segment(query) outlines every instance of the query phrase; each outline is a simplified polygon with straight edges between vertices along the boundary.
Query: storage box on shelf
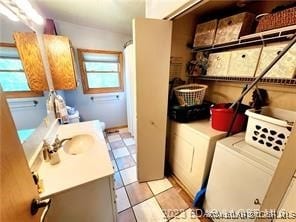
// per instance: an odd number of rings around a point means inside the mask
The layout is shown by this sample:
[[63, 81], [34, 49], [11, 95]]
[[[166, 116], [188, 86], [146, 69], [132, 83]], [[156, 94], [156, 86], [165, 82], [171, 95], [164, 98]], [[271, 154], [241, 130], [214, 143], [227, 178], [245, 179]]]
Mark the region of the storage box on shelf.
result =
[[[296, 59], [296, 45], [294, 45], [272, 68], [265, 76], [264, 78], [292, 78], [295, 76], [296, 66], [295, 57]], [[260, 57], [260, 58], [256, 72], [256, 76], [260, 75], [260, 74], [268, 64], [270, 64], [272, 61], [281, 51], [287, 44], [288, 43], [274, 43], [264, 46]]]
[[256, 69], [259, 59], [262, 48], [261, 46], [253, 46], [255, 47], [250, 47], [238, 49], [231, 51], [231, 58], [229, 64], [229, 68], [227, 74], [227, 76], [248, 77], [253, 77], [255, 73]]
[[228, 71], [229, 64], [231, 56], [231, 52], [230, 51], [228, 52], [223, 52], [213, 53], [209, 55], [207, 72], [207, 76], [226, 76]]
[[259, 18], [259, 20], [258, 24], [256, 28], [256, 32], [260, 32], [273, 29], [289, 26], [294, 25], [296, 24], [296, 7], [292, 7], [278, 12], [265, 15]]
[[286, 144], [288, 138], [292, 129], [293, 124], [296, 120], [296, 112], [277, 108], [267, 107], [263, 107], [259, 113], [252, 109], [246, 111], [246, 115], [249, 116], [246, 134], [245, 138], [246, 142], [260, 149], [277, 157], [280, 157], [283, 151]]
[[255, 16], [254, 14], [246, 12], [244, 12], [239, 14], [224, 18], [219, 20], [218, 26], [214, 42], [215, 45], [229, 42], [236, 41], [238, 40], [240, 36], [246, 35], [251, 33], [252, 28], [252, 24], [254, 20]]
[[209, 76], [217, 76], [240, 77], [254, 77], [254, 76], [258, 62], [262, 47], [260, 46], [253, 47], [249, 47], [240, 49], [236, 49], [231, 51], [215, 53], [209, 55], [207, 74]]
[[[230, 43], [218, 46], [214, 46], [206, 48], [197, 48], [193, 49], [193, 52], [201, 53], [206, 51], [211, 52], [208, 59], [208, 63], [207, 74], [204, 76], [199, 76], [198, 79], [221, 81], [244, 82], [250, 82], [254, 80], [278, 54], [285, 46], [293, 34], [296, 30], [296, 26], [291, 26], [289, 27], [281, 28], [253, 34], [242, 36], [238, 42], [234, 43]], [[294, 45], [275, 65], [260, 82], [268, 84], [295, 85], [296, 81], [295, 77], [296, 71], [296, 63], [294, 62], [296, 54], [296, 46]], [[260, 49], [246, 50], [245, 58], [240, 50], [248, 49], [248, 48], [232, 49], [248, 45], [256, 45], [249, 48], [262, 48], [260, 47], [264, 44], [263, 48], [260, 53], [260, 57], [257, 59], [258, 64], [254, 61], [258, 56], [255, 51]], [[256, 72], [252, 72], [254, 68], [256, 68]], [[221, 51], [223, 50], [233, 50], [231, 51]], [[247, 61], [250, 57], [251, 62]], [[252, 54], [252, 50], [256, 55]]]
[[210, 46], [213, 44], [217, 27], [218, 20], [216, 19], [204, 23], [198, 24], [197, 23], [196, 29], [193, 47], [201, 47]]

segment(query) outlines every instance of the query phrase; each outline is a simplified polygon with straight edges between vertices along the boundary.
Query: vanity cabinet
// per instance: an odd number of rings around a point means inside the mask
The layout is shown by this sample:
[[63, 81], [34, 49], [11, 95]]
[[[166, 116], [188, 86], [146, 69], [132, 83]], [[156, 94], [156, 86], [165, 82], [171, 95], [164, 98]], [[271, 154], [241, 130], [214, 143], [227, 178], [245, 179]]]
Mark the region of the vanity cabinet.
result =
[[[58, 126], [58, 129], [53, 130], [47, 140], [54, 140], [56, 134], [61, 138], [80, 138], [77, 143], [71, 143], [66, 146], [67, 142], [64, 143], [64, 148], [57, 150], [61, 161], [55, 165], [51, 165], [47, 162], [41, 161], [40, 166], [35, 168], [43, 182], [43, 190], [40, 194], [41, 199], [50, 198], [53, 200], [47, 216], [47, 222], [81, 222], [85, 221], [90, 222], [107, 222], [116, 221], [117, 212], [116, 207], [116, 201], [113, 176], [114, 172], [101, 126], [99, 121], [87, 121], [77, 123], [62, 125]], [[87, 135], [88, 140], [83, 139], [82, 135]], [[77, 155], [72, 155], [71, 149]], [[74, 150], [81, 151], [76, 153]]]
[[208, 176], [214, 152], [216, 141], [224, 137], [226, 134], [222, 132], [212, 129], [211, 124], [209, 120], [203, 120], [185, 124], [183, 123], [171, 122], [169, 153], [169, 164], [172, 172], [187, 189], [193, 198], [198, 191], [199, 191], [203, 183]]
[[52, 201], [51, 207], [48, 212], [47, 218], [47, 222], [62, 222], [69, 221], [74, 222], [89, 221], [116, 221], [116, 207], [114, 185], [113, 177], [109, 176], [70, 189], [53, 195], [50, 197]]
[[[54, 87], [55, 90], [68, 90], [75, 89], [77, 85], [76, 77], [74, 67], [73, 53], [72, 52], [69, 39], [65, 36], [45, 35], [43, 36], [50, 69]], [[43, 64], [41, 57], [41, 53], [39, 49], [37, 38], [35, 33], [25, 32], [19, 33], [14, 33], [14, 37], [19, 54], [25, 71], [29, 86], [32, 91], [43, 91], [48, 90], [48, 85], [46, 79], [45, 72]]]

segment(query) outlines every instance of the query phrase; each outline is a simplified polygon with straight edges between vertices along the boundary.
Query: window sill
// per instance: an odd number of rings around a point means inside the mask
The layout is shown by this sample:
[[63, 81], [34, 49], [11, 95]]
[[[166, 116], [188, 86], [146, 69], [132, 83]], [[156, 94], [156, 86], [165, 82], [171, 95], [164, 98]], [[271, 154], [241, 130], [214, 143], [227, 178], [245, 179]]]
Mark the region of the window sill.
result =
[[123, 92], [124, 91], [123, 88], [93, 88], [89, 89], [85, 89], [83, 90], [84, 94], [95, 94], [106, 93], [110, 93]]
[[6, 96], [6, 98], [23, 98], [36, 97], [40, 97], [44, 96], [43, 92], [39, 92], [23, 91], [12, 91], [10, 92], [4, 92]]

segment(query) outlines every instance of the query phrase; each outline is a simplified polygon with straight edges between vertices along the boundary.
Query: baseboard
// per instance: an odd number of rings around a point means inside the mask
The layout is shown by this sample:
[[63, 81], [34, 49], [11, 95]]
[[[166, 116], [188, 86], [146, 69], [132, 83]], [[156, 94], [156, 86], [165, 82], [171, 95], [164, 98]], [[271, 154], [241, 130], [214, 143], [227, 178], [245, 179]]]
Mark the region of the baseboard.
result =
[[183, 183], [172, 173], [170, 174], [172, 175], [170, 175], [175, 182], [176, 182], [178, 186], [180, 186], [191, 199], [193, 202], [194, 197], [189, 191]]
[[129, 127], [126, 125], [121, 125], [119, 126], [112, 127], [110, 128], [106, 128], [105, 130], [106, 132], [111, 131], [119, 130], [120, 129]]

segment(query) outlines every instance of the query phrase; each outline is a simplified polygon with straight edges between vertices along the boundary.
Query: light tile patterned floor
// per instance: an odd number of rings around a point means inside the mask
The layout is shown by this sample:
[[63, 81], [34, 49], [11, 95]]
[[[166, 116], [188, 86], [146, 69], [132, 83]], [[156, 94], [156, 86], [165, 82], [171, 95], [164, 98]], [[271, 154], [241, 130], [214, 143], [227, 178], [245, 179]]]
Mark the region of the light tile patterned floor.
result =
[[131, 206], [125, 189], [123, 186], [122, 188], [120, 188], [116, 190], [116, 194], [117, 198], [116, 197], [117, 207], [117, 211], [120, 212], [126, 209], [127, 209]]
[[[119, 222], [151, 222], [164, 221], [183, 222], [203, 221], [208, 222], [208, 219], [203, 219], [199, 220], [192, 212], [191, 205], [192, 200], [190, 198], [184, 191], [171, 177], [156, 181], [151, 181], [147, 183], [137, 183], [136, 160], [136, 147], [135, 142], [126, 128], [124, 128], [106, 135], [106, 140], [108, 144], [110, 158], [113, 160], [112, 163], [116, 172], [114, 176], [115, 182], [117, 209]], [[169, 211], [173, 209], [173, 213]]]
[[154, 195], [156, 195], [172, 187], [172, 185], [167, 178], [165, 178], [161, 180], [152, 181], [148, 182], [148, 184]]
[[130, 153], [129, 153], [127, 148], [125, 147], [121, 148], [112, 150], [113, 154], [115, 158], [115, 159], [130, 155]]
[[149, 222], [156, 221], [154, 222], [163, 221], [167, 221], [165, 216], [158, 204], [158, 203], [154, 197], [153, 197], [133, 207], [133, 208], [137, 221], [145, 222]]
[[123, 182], [125, 186], [132, 183], [137, 181], [137, 175], [136, 166], [130, 168], [128, 168], [121, 171], [120, 171]]

